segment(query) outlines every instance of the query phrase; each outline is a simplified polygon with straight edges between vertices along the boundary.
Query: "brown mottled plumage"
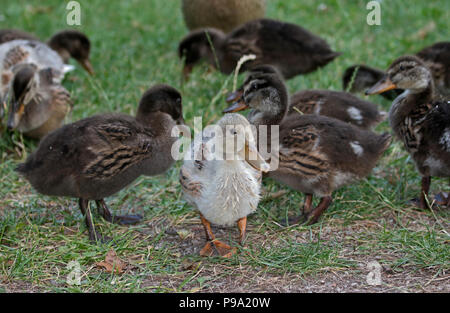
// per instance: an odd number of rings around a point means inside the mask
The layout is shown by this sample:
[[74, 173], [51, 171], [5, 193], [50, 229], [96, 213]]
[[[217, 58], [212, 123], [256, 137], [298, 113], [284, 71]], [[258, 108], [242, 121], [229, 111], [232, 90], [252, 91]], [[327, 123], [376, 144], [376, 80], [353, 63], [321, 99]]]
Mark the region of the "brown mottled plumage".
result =
[[[279, 162], [278, 167], [269, 172], [268, 176], [298, 191], [305, 193], [307, 197], [303, 209], [303, 217], [296, 217], [290, 221], [295, 223], [304, 218], [311, 224], [316, 222], [332, 201], [332, 191], [363, 178], [368, 175], [390, 143], [390, 134], [379, 135], [356, 127], [333, 118], [324, 116], [307, 114], [301, 115], [286, 115], [288, 108], [288, 97], [286, 88], [277, 75], [269, 74], [263, 74], [256, 77], [245, 86], [242, 99], [224, 112], [234, 112], [248, 107], [252, 108], [248, 116], [249, 121], [256, 126], [265, 125], [279, 125]], [[317, 208], [311, 208], [313, 194], [322, 198]], [[272, 160], [276, 159], [276, 154], [271, 152], [270, 156]]]
[[[418, 170], [422, 176], [422, 190], [420, 198], [420, 205], [423, 209], [428, 207], [427, 198], [431, 180], [431, 176], [444, 177], [450, 177], [450, 106], [449, 99], [443, 100], [436, 100], [435, 86], [431, 71], [422, 60], [415, 56], [405, 56], [397, 59], [390, 66], [385, 77], [367, 91], [367, 94], [378, 94], [394, 88], [399, 88], [406, 91], [395, 99], [389, 113], [390, 124], [395, 134], [402, 142], [414, 161]], [[445, 205], [450, 206], [450, 196]]]
[[53, 82], [53, 74], [51, 68], [40, 70], [33, 64], [21, 64], [16, 68], [16, 72], [13, 79], [11, 91], [11, 101], [9, 107], [9, 115], [7, 123], [8, 130], [16, 130], [31, 138], [39, 139], [61, 126], [67, 113], [71, 111], [71, 101], [69, 92], [59, 84]]
[[145, 92], [140, 101], [136, 118], [121, 114], [106, 114], [93, 116], [62, 127], [43, 138], [38, 147], [28, 158], [26, 162], [17, 166], [17, 171], [23, 175], [39, 193], [47, 195], [73, 197], [80, 198], [80, 208], [86, 219], [90, 239], [94, 240], [99, 237], [92, 222], [88, 207], [89, 200], [95, 200], [102, 216], [110, 222], [131, 223], [140, 220], [135, 216], [112, 216], [102, 198], [110, 196], [127, 186], [141, 175], [156, 175], [165, 172], [174, 162], [171, 153], [171, 147], [176, 138], [171, 136], [172, 127], [183, 122], [181, 96], [178, 91], [168, 85], [157, 85]]
[[[305, 74], [325, 65], [341, 54], [332, 50], [325, 40], [297, 25], [269, 19], [258, 19], [247, 23], [237, 28], [227, 35], [220, 30], [211, 28], [203, 29], [192, 32], [181, 41], [178, 48], [180, 58], [185, 58], [184, 74], [188, 75], [194, 65], [203, 60], [226, 74], [231, 73], [235, 68], [238, 61], [243, 55], [254, 54], [256, 59], [245, 63], [241, 69], [244, 71], [257, 64], [270, 64], [276, 67], [286, 79], [293, 77], [299, 74]], [[213, 44], [214, 52], [210, 49]]]
[[[385, 119], [387, 112], [379, 112], [376, 105], [370, 102], [361, 99], [347, 92], [324, 90], [304, 90], [291, 95], [288, 115], [309, 114], [317, 114], [335, 118], [365, 129], [370, 129]], [[281, 78], [279, 72], [273, 67], [269, 65], [260, 65], [250, 69], [249, 74], [243, 84], [238, 88], [236, 92], [231, 93], [227, 98], [227, 102], [231, 102], [241, 97], [245, 85], [252, 80], [255, 75], [268, 74], [276, 74]]]
[[182, 10], [185, 23], [190, 30], [194, 30], [200, 28], [211, 27], [219, 29], [225, 32], [229, 32], [244, 23], [252, 20], [264, 17], [266, 6], [266, 0], [209, 0], [182, 0]]

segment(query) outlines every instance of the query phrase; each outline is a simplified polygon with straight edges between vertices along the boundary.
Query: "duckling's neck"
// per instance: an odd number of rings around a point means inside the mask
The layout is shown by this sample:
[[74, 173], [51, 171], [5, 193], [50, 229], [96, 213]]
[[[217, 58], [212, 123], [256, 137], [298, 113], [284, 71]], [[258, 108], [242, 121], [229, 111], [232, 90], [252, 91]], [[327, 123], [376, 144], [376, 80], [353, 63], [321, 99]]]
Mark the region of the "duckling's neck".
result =
[[159, 137], [164, 138], [171, 137], [172, 128], [176, 126], [176, 123], [171, 116], [165, 113], [158, 112], [145, 116], [137, 115], [136, 120], [143, 126], [147, 129], [157, 138]]
[[263, 99], [257, 109], [251, 110], [248, 116], [248, 120], [255, 126], [266, 125], [268, 126], [273, 125], [279, 125], [284, 118], [287, 112], [288, 106], [287, 107], [288, 100], [286, 96], [280, 95], [280, 93], [276, 93], [275, 95], [271, 95], [271, 97]]
[[[425, 88], [417, 89], [408, 89], [395, 99], [394, 104], [397, 103], [403, 102], [408, 104], [409, 109], [414, 110], [416, 107], [429, 102], [435, 97], [435, 89], [433, 80], [430, 80], [428, 84]], [[410, 106], [411, 103], [417, 104], [414, 106]], [[406, 101], [399, 101], [403, 99]]]

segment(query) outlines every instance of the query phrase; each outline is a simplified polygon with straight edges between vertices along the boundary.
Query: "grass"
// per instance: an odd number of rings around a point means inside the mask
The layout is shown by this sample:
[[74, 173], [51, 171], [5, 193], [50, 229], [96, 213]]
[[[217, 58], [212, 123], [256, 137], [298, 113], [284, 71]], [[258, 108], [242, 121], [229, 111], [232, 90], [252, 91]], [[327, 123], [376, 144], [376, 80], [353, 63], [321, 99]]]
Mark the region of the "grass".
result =
[[[141, 177], [128, 188], [106, 200], [116, 213], [141, 213], [145, 218], [141, 224], [130, 227], [111, 225], [96, 217], [97, 227], [114, 241], [103, 245], [90, 245], [76, 200], [42, 196], [35, 193], [27, 182], [14, 172], [14, 167], [36, 147], [36, 143], [21, 136], [2, 131], [0, 141], [0, 291], [105, 292], [294, 291], [449, 291], [449, 211], [424, 211], [407, 204], [407, 200], [417, 196], [420, 190], [420, 178], [409, 157], [399, 142], [394, 142], [369, 177], [357, 184], [343, 188], [334, 194], [334, 202], [318, 224], [310, 227], [298, 226], [286, 228], [278, 225], [288, 214], [298, 213], [304, 196], [291, 190], [278, 198], [262, 200], [257, 213], [250, 217], [247, 244], [236, 257], [226, 260], [217, 257], [201, 258], [198, 253], [203, 244], [203, 232], [197, 214], [182, 200], [178, 178], [179, 163], [165, 174], [157, 177]], [[181, 85], [181, 63], [177, 56], [177, 43], [187, 32], [183, 23], [179, 1], [111, 1], [106, 5], [102, 0], [81, 1], [82, 14], [80, 30], [88, 34], [92, 42], [91, 58], [97, 75], [91, 78], [79, 67], [63, 81], [74, 101], [74, 108], [67, 122], [110, 111], [134, 114], [141, 94], [154, 83], [167, 83], [182, 91], [185, 120], [192, 126], [194, 116], [203, 116], [203, 123], [208, 124], [218, 119], [224, 106], [224, 95], [231, 90], [233, 79], [202, 66], [196, 67], [189, 83]], [[325, 38], [335, 50], [344, 53], [337, 60], [312, 74], [291, 79], [287, 84], [291, 92], [308, 88], [342, 90], [340, 76], [346, 67], [361, 62], [385, 69], [399, 55], [411, 54], [436, 41], [448, 40], [450, 9], [448, 1], [409, 1], [407, 6], [401, 1], [382, 1], [381, 27], [366, 25], [366, 1], [322, 1], [327, 9], [319, 10], [317, 1], [269, 0], [267, 17], [299, 24]], [[36, 2], [18, 0], [4, 3], [0, 15], [0, 28], [17, 28], [29, 31], [44, 39], [60, 29], [67, 28], [65, 2], [53, 0]], [[111, 248], [129, 265], [122, 275], [107, 273], [96, 266]], [[367, 262], [377, 260], [383, 267], [381, 287], [366, 284]], [[73, 260], [81, 263], [81, 286], [66, 284], [67, 264]], [[237, 230], [215, 229], [219, 238], [237, 244]], [[263, 184], [270, 194], [287, 188], [268, 179]], [[447, 180], [435, 179], [432, 183], [432, 193], [448, 189]], [[383, 109], [388, 111], [390, 103], [383, 99], [371, 97]], [[385, 121], [375, 131], [390, 131]]]

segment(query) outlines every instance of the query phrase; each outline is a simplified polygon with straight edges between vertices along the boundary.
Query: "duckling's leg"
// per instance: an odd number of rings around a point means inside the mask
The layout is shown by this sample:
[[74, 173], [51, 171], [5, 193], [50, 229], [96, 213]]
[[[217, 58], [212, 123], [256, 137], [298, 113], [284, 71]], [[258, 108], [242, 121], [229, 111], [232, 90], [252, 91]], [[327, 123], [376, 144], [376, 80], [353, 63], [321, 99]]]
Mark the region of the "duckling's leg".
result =
[[237, 225], [240, 232], [240, 243], [242, 247], [244, 245], [244, 241], [246, 236], [246, 231], [247, 217], [243, 217], [237, 221]]
[[88, 229], [89, 237], [90, 240], [95, 242], [104, 240], [102, 236], [95, 230], [95, 227], [92, 218], [91, 212], [89, 206], [88, 207], [89, 200], [84, 199], [80, 198], [79, 201], [79, 206], [82, 213], [85, 217], [85, 222]]
[[[306, 221], [306, 218], [309, 213], [310, 213], [312, 204], [313, 196], [312, 194], [305, 194], [305, 200], [304, 205], [302, 210], [302, 214], [298, 215], [300, 216], [289, 217], [288, 219], [288, 223], [289, 225], [293, 225]], [[287, 226], [287, 225], [288, 224], [284, 225]]]
[[215, 249], [218, 254], [224, 257], [230, 257], [233, 253], [233, 251], [230, 246], [217, 240], [216, 240], [211, 228], [209, 221], [206, 220], [202, 214], [200, 214], [201, 220], [202, 223], [204, 227], [207, 240], [207, 242], [203, 248], [200, 252], [201, 257], [202, 256], [211, 256], [213, 253], [213, 248]]
[[317, 222], [324, 211], [328, 208], [332, 201], [332, 197], [330, 196], [325, 196], [327, 197], [323, 197], [317, 207], [313, 209], [310, 213], [307, 214], [307, 220], [306, 225], [311, 225]]
[[143, 217], [140, 215], [133, 215], [113, 216], [110, 212], [110, 211], [108, 207], [103, 199], [99, 200], [96, 200], [96, 202], [99, 213], [106, 221], [122, 225], [130, 225], [138, 223]]

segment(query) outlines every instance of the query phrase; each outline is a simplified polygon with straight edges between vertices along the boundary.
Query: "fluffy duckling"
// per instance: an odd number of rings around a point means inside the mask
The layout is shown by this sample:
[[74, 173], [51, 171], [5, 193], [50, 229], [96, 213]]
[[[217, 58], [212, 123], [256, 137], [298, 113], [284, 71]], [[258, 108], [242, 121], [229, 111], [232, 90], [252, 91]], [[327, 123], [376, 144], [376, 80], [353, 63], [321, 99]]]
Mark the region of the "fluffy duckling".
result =
[[[423, 49], [416, 53], [416, 56], [420, 58], [430, 69], [436, 86], [438, 90], [442, 95], [446, 96], [450, 95], [450, 42], [438, 42]], [[364, 91], [382, 79], [385, 75], [384, 71], [361, 64], [357, 64], [347, 68], [342, 79], [343, 83], [343, 87], [346, 91], [352, 81], [354, 81], [350, 89], [351, 92], [359, 92]], [[381, 94], [386, 98], [392, 100], [401, 94], [403, 91], [397, 88], [383, 93]]]
[[[376, 105], [370, 102], [361, 99], [349, 93], [345, 92], [325, 90], [304, 90], [291, 95], [290, 100], [288, 115], [308, 114], [317, 114], [335, 118], [365, 129], [370, 129], [378, 124], [385, 119], [387, 114], [383, 111], [379, 112]], [[249, 74], [243, 84], [234, 92], [229, 94], [227, 98], [227, 102], [231, 102], [235, 101], [241, 97], [243, 93], [245, 84], [246, 85], [257, 76], [261, 74], [272, 74], [279, 75], [279, 72], [273, 66], [267, 65], [254, 66], [250, 71]]]
[[[65, 64], [68, 64], [69, 58], [71, 57], [75, 59], [86, 71], [92, 75], [95, 74], [89, 58], [91, 42], [84, 33], [76, 30], [69, 29], [67, 30], [62, 30], [51, 37], [47, 42], [48, 46], [57, 52], [60, 56]], [[35, 36], [23, 31], [15, 29], [0, 29], [0, 44], [15, 40], [23, 40], [40, 41]]]
[[[303, 220], [310, 224], [315, 223], [332, 202], [332, 192], [341, 187], [352, 183], [367, 176], [390, 143], [390, 134], [379, 135], [374, 133], [326, 116], [306, 114], [302, 115], [292, 115], [285, 117], [288, 110], [288, 94], [284, 84], [277, 75], [269, 74], [263, 74], [256, 77], [245, 86], [242, 98], [223, 112], [236, 112], [244, 109], [251, 108], [248, 118], [251, 123], [259, 128], [260, 125], [279, 125], [278, 149], [272, 146], [267, 149], [272, 159], [279, 159], [278, 167], [272, 166], [268, 176], [283, 184], [306, 194], [306, 198], [302, 215], [288, 220], [291, 225]], [[321, 200], [317, 207], [312, 208], [312, 195], [320, 196]], [[266, 142], [270, 143], [274, 139], [268, 138]], [[273, 132], [268, 132], [271, 137]]]
[[37, 149], [30, 155], [25, 163], [19, 165], [16, 170], [25, 177], [38, 192], [47, 195], [73, 197], [79, 198], [79, 207], [85, 218], [90, 240], [101, 239], [94, 226], [88, 204], [90, 200], [95, 200], [100, 213], [107, 221], [123, 224], [136, 223], [141, 216], [112, 216], [103, 199], [114, 194], [124, 188], [141, 175], [156, 175], [165, 172], [175, 162], [171, 155], [171, 147], [177, 138], [171, 136], [172, 127], [183, 122], [181, 96], [177, 90], [167, 85], [156, 85], [145, 92], [140, 101], [136, 117], [120, 114], [107, 114], [92, 116], [64, 126], [52, 132], [42, 139]]
[[245, 117], [238, 114], [227, 114], [217, 122], [218, 130], [214, 131], [215, 137], [207, 137], [207, 129], [195, 139], [180, 171], [180, 182], [186, 200], [200, 212], [201, 221], [205, 229], [207, 242], [200, 254], [204, 256], [210, 256], [216, 250], [221, 256], [230, 257], [235, 251], [228, 245], [216, 240], [211, 228], [210, 223], [223, 226], [229, 226], [237, 223], [240, 233], [240, 243], [243, 244], [246, 232], [247, 216], [256, 210], [260, 197], [260, 185], [261, 171], [267, 171], [268, 165], [257, 151], [250, 124]]
[[266, 8], [266, 0], [248, 0], [244, 1], [240, 0], [182, 0], [182, 11], [185, 22], [190, 31], [200, 28], [211, 27], [219, 29], [225, 32], [229, 32], [244, 23], [252, 20], [264, 17]]
[[[435, 86], [431, 71], [422, 60], [414, 56], [405, 56], [397, 59], [390, 65], [384, 78], [367, 91], [366, 94], [378, 94], [396, 88], [406, 90], [393, 101], [389, 114], [389, 122], [395, 134], [402, 142], [414, 161], [419, 172], [422, 176], [422, 186], [420, 200], [420, 207], [428, 209], [427, 198], [431, 180], [431, 176], [444, 177], [450, 177], [450, 104], [449, 99], [442, 101], [435, 101]], [[450, 196], [445, 203], [450, 206]]]
[[33, 64], [21, 64], [16, 68], [17, 72], [13, 80], [11, 101], [9, 107], [9, 117], [7, 123], [8, 130], [16, 130], [31, 138], [39, 139], [62, 125], [65, 117], [71, 109], [71, 101], [69, 92], [59, 84], [53, 83], [53, 73], [51, 68], [37, 70], [37, 66]]
[[235, 69], [239, 60], [243, 55], [254, 54], [256, 59], [243, 64], [241, 69], [244, 71], [257, 64], [270, 64], [276, 66], [286, 79], [302, 74], [309, 73], [330, 62], [341, 53], [332, 51], [325, 40], [297, 25], [269, 19], [258, 19], [247, 23], [237, 28], [227, 35], [218, 29], [210, 28], [203, 29], [192, 32], [181, 41], [178, 48], [180, 58], [185, 58], [184, 71], [185, 78], [189, 75], [194, 65], [203, 60], [227, 75]]

